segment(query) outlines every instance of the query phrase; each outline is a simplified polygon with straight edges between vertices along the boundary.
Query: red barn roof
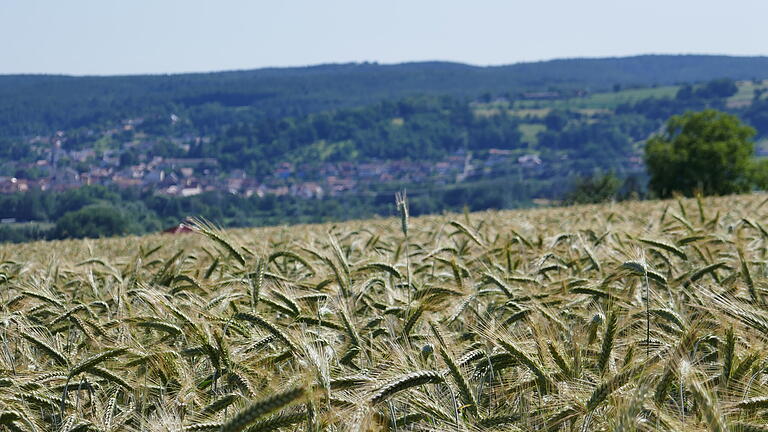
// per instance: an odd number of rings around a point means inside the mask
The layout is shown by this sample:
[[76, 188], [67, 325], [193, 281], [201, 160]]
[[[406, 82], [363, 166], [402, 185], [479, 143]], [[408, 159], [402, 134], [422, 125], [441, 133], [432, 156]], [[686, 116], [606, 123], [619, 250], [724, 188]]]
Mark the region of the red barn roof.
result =
[[167, 229], [163, 231], [163, 233], [170, 234], [176, 234], [191, 233], [195, 231], [192, 228], [187, 225], [183, 223], [180, 223], [176, 226], [174, 226]]

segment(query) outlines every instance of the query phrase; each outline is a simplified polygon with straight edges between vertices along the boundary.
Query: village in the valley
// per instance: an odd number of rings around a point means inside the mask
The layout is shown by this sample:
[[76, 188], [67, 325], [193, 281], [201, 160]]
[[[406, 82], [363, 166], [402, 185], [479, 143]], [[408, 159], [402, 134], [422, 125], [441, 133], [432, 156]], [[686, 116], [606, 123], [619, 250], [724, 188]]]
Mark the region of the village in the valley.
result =
[[[79, 146], [75, 150], [66, 145], [68, 138], [66, 131], [58, 131], [51, 136], [28, 137], [27, 144], [35, 156], [29, 160], [5, 163], [0, 176], [0, 193], [26, 192], [31, 190], [58, 191], [89, 185], [100, 185], [151, 189], [158, 194], [185, 197], [216, 191], [245, 196], [286, 195], [304, 198], [318, 198], [352, 192], [363, 192], [372, 184], [432, 182], [439, 184], [459, 183], [472, 176], [492, 175], [500, 166], [531, 170], [542, 170], [544, 165], [538, 154], [522, 154], [518, 151], [491, 149], [479, 157], [470, 152], [460, 151], [436, 161], [416, 160], [373, 160], [361, 163], [345, 162], [324, 162], [313, 164], [297, 164], [286, 161], [278, 164], [271, 173], [259, 176], [249, 175], [243, 169], [224, 170], [216, 158], [170, 157], [154, 155], [158, 138], [138, 133], [130, 135], [130, 141], [115, 143], [118, 137], [132, 130], [141, 119], [125, 120], [121, 126], [87, 133], [98, 136], [92, 141], [97, 144], [108, 139], [114, 145], [103, 149], [98, 146]], [[171, 145], [181, 153], [186, 153], [194, 143], [212, 139], [208, 137], [181, 136], [177, 137], [163, 137], [166, 146]], [[129, 153], [138, 156], [126, 157]]]

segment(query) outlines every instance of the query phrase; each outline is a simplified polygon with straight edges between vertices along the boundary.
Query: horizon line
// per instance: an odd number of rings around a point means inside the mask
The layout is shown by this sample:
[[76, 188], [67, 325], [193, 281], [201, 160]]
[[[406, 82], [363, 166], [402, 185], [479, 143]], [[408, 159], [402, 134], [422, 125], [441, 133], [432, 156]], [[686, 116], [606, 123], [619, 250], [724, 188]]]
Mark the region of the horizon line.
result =
[[768, 58], [766, 54], [754, 55], [740, 55], [716, 53], [644, 53], [640, 54], [607, 56], [591, 56], [559, 57], [504, 63], [479, 64], [450, 60], [412, 60], [396, 62], [381, 62], [372, 60], [328, 62], [308, 64], [281, 65], [227, 69], [216, 69], [201, 71], [156, 72], [100, 74], [40, 73], [36, 72], [14, 73], [0, 73], [0, 77], [56, 77], [89, 78], [129, 77], [154, 76], [202, 75], [209, 74], [246, 72], [259, 71], [308, 69], [332, 66], [357, 65], [394, 66], [414, 64], [449, 64], [479, 68], [496, 68], [545, 63], [560, 61], [628, 59], [644, 57], [724, 57], [750, 59], [763, 58]]

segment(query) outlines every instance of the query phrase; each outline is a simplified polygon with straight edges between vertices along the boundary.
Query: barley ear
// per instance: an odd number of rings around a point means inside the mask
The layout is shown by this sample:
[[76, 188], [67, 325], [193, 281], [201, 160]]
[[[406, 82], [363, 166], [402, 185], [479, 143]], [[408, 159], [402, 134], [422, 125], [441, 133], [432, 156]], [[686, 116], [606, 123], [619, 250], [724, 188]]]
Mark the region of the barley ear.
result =
[[612, 352], [617, 325], [617, 317], [615, 312], [610, 312], [606, 320], [605, 330], [600, 353], [598, 360], [598, 369], [601, 374], [604, 374], [609, 364]]
[[378, 389], [374, 394], [370, 400], [371, 404], [374, 405], [387, 399], [397, 393], [404, 390], [424, 384], [435, 383], [444, 383], [443, 375], [437, 371], [427, 370], [410, 373], [399, 377], [391, 381]]
[[478, 414], [477, 403], [476, 399], [467, 381], [463, 375], [459, 367], [450, 355], [446, 351], [442, 345], [437, 349], [449, 370], [451, 376], [459, 390], [459, 393], [468, 411], [473, 417], [477, 417]]
[[727, 432], [729, 429], [716, 401], [715, 397], [698, 379], [688, 362], [684, 361], [680, 368], [681, 377], [692, 394], [703, 417], [711, 432]]
[[304, 396], [306, 392], [303, 387], [296, 387], [256, 402], [240, 412], [222, 426], [220, 432], [240, 432], [260, 418], [278, 410], [298, 400]]

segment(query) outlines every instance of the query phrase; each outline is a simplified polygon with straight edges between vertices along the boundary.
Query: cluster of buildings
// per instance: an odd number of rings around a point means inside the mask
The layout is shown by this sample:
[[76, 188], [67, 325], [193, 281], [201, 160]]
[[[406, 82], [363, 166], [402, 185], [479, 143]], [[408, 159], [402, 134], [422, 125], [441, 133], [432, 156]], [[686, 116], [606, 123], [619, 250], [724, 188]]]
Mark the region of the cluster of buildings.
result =
[[[451, 154], [438, 161], [384, 160], [360, 163], [350, 162], [327, 162], [308, 164], [280, 163], [269, 173], [258, 178], [248, 175], [242, 169], [224, 170], [217, 159], [207, 158], [144, 156], [154, 144], [137, 140], [121, 144], [120, 149], [81, 148], [69, 151], [61, 144], [66, 138], [62, 131], [50, 138], [37, 137], [29, 141], [36, 156], [35, 161], [6, 163], [3, 171], [17, 173], [13, 175], [0, 176], [0, 193], [26, 192], [33, 189], [58, 191], [89, 185], [113, 185], [151, 190], [158, 194], [183, 197], [193, 196], [210, 191], [218, 191], [245, 196], [288, 195], [305, 198], [319, 198], [324, 196], [363, 191], [374, 184], [431, 182], [446, 184], [464, 181], [469, 176], [486, 174], [502, 163], [517, 163], [523, 166], [534, 167], [543, 164], [537, 155], [521, 155], [510, 150], [492, 149], [479, 160], [468, 151]], [[189, 152], [190, 144], [207, 139], [198, 137], [173, 138], [172, 144], [183, 153]], [[107, 137], [132, 129], [134, 121], [128, 121], [121, 128], [105, 131]], [[125, 158], [127, 152], [140, 157]]]

